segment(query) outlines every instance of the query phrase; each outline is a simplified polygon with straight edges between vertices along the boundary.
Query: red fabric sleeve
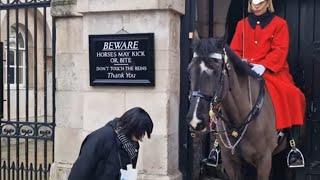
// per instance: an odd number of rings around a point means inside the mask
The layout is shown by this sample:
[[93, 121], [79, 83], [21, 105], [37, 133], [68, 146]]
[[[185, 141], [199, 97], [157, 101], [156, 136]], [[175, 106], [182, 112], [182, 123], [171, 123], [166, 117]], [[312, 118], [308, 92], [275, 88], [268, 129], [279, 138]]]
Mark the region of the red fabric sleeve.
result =
[[288, 30], [287, 23], [282, 23], [277, 29], [275, 33], [271, 44], [271, 48], [270, 51], [265, 58], [266, 59], [261, 60], [259, 63], [263, 65], [268, 69], [275, 73], [279, 72], [282, 69], [286, 66], [287, 62], [287, 57], [289, 45], [289, 35]]

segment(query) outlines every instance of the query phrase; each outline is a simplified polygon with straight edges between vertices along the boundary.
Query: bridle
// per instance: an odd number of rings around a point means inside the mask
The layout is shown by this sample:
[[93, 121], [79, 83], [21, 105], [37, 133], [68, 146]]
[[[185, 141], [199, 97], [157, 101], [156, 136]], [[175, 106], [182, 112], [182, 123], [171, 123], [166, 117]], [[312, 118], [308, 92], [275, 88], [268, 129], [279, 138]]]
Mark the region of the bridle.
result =
[[[232, 155], [235, 151], [235, 147], [239, 144], [247, 130], [248, 126], [252, 121], [256, 119], [260, 112], [262, 108], [264, 102], [265, 90], [264, 86], [265, 84], [264, 79], [260, 76], [256, 75], [252, 77], [259, 81], [259, 93], [257, 98], [249, 113], [247, 115], [243, 123], [238, 126], [232, 125], [228, 119], [223, 115], [221, 109], [222, 103], [227, 93], [223, 93], [223, 89], [225, 89], [225, 77], [226, 75], [230, 84], [230, 77], [229, 75], [230, 65], [228, 61], [228, 57], [226, 52], [226, 48], [224, 48], [222, 53], [213, 53], [206, 57], [200, 57], [195, 53], [193, 58], [205, 58], [214, 60], [215, 59], [222, 60], [222, 65], [221, 70], [219, 74], [219, 79], [218, 84], [216, 89], [213, 93], [213, 96], [209, 96], [199, 91], [193, 91], [191, 95], [194, 97], [197, 97], [209, 102], [210, 106], [209, 112], [209, 133], [213, 133], [219, 135], [220, 139], [226, 148], [231, 149]], [[216, 126], [216, 130], [213, 129], [213, 123], [218, 126], [219, 120], [222, 125], [222, 130], [220, 130]], [[229, 135], [230, 136], [235, 139], [235, 143], [232, 145]], [[225, 123], [228, 124], [229, 130], [225, 127]], [[224, 135], [227, 142], [223, 139], [222, 135]], [[231, 90], [229, 83], [229, 90]]]
[[213, 132], [213, 123], [216, 123], [215, 118], [211, 118], [211, 115], [215, 115], [212, 113], [215, 113], [220, 112], [222, 103], [224, 98], [225, 94], [223, 94], [223, 89], [225, 89], [225, 76], [229, 77], [230, 64], [229, 64], [225, 49], [224, 49], [223, 53], [212, 53], [210, 54], [206, 57], [200, 56], [196, 53], [195, 52], [193, 58], [205, 58], [211, 60], [218, 60], [222, 61], [221, 72], [220, 70], [218, 84], [216, 89], [213, 93], [213, 97], [205, 94], [200, 91], [192, 91], [191, 97], [197, 97], [206, 101], [210, 104], [209, 119], [209, 132]]
[[219, 74], [218, 88], [214, 91], [213, 96], [210, 96], [203, 93], [199, 91], [193, 91], [192, 94], [193, 97], [198, 97], [203, 99], [210, 103], [214, 108], [215, 108], [221, 105], [222, 102], [224, 97], [222, 97], [224, 82], [224, 76], [227, 75], [229, 76], [229, 70], [230, 68], [227, 55], [226, 54], [225, 50], [224, 49], [224, 53], [211, 53], [208, 57], [204, 57], [200, 56], [195, 53], [194, 54], [194, 58], [205, 58], [211, 60], [217, 59], [218, 60], [223, 61], [222, 64], [221, 70]]

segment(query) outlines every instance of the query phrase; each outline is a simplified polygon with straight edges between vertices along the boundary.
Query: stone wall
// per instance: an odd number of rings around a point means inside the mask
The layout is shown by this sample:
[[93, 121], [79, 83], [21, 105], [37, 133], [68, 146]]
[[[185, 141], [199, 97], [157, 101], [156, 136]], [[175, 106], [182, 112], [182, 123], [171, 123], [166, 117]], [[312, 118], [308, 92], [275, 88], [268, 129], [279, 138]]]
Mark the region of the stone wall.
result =
[[[67, 178], [73, 163], [78, 155], [81, 143], [87, 134], [104, 125], [110, 120], [120, 115], [128, 109], [137, 106], [143, 107], [150, 114], [155, 126], [152, 138], [142, 143], [138, 164], [139, 174], [139, 179], [148, 180], [162, 180], [181, 179], [181, 175], [178, 169], [178, 151], [179, 147], [178, 136], [179, 106], [180, 49], [180, 18], [184, 11], [184, 0], [120, 0], [116, 1], [106, 0], [97, 0], [93, 1], [85, 0], [72, 1], [54, 0], [52, 4], [52, 15], [56, 17], [57, 36], [56, 73], [57, 78], [56, 109], [55, 161], [51, 171], [51, 180], [63, 180]], [[155, 87], [89, 87], [89, 68], [88, 35], [97, 34], [114, 34], [123, 29], [131, 33], [154, 33], [155, 39]]]

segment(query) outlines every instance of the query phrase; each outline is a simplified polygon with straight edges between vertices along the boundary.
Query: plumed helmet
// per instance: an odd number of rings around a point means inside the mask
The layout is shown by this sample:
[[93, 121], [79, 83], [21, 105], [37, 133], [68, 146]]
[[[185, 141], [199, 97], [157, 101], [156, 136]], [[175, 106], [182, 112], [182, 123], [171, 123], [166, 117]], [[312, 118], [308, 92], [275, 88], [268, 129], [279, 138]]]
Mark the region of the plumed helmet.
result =
[[249, 0], [248, 7], [248, 12], [251, 13], [252, 12], [251, 9], [251, 3], [254, 4], [258, 4], [264, 1], [267, 1], [268, 3], [268, 8], [269, 12], [273, 12], [272, 13], [274, 12], [274, 8], [272, 0]]
[[256, 5], [266, 0], [252, 0], [252, 2], [251, 3]]

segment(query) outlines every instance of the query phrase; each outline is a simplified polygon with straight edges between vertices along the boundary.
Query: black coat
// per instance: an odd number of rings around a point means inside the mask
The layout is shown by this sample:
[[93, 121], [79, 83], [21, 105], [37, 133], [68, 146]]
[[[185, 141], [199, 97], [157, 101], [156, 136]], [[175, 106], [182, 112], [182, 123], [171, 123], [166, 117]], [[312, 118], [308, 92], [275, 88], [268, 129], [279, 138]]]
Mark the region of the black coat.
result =
[[[113, 120], [103, 127], [93, 132], [86, 137], [82, 144], [79, 156], [73, 166], [70, 173], [68, 180], [120, 180], [120, 163], [118, 151], [120, 155], [122, 168], [125, 168], [127, 164], [131, 164], [131, 161], [126, 151], [122, 147], [113, 129], [116, 125], [116, 120]], [[136, 164], [136, 159], [133, 163]]]

